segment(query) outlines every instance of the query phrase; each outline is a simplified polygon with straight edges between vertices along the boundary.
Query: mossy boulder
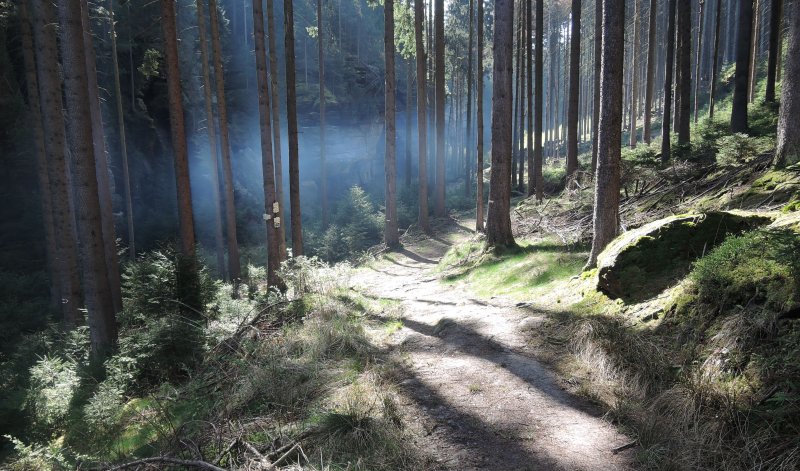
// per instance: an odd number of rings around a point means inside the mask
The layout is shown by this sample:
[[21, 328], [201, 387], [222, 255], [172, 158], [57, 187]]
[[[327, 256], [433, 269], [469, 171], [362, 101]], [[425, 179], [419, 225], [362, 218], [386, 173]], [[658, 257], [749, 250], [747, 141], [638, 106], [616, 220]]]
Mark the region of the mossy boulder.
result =
[[756, 213], [720, 211], [672, 216], [658, 220], [620, 235], [598, 257], [598, 289], [613, 299], [619, 298], [626, 302], [639, 302], [656, 295], [686, 275], [691, 267], [691, 263], [725, 240], [727, 236], [741, 233], [771, 223], [774, 219], [768, 215]]

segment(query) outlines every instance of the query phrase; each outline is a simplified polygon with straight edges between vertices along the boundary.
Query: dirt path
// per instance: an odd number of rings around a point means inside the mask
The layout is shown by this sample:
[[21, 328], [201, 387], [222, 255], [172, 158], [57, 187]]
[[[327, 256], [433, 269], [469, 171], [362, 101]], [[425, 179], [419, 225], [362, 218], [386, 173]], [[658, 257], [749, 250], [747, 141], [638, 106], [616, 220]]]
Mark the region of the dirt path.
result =
[[477, 299], [464, 288], [440, 283], [433, 269], [452, 242], [467, 236], [467, 230], [452, 227], [443, 238], [429, 239], [408, 243], [402, 251], [388, 254], [386, 260], [360, 272], [355, 278], [356, 286], [370, 295], [399, 300], [403, 307], [403, 327], [391, 337], [392, 348], [403, 360], [401, 385], [407, 416], [420, 448], [435, 459], [441, 469], [467, 470], [627, 470], [631, 460], [630, 451], [614, 455], [611, 450], [631, 441], [604, 420], [584, 401], [562, 390], [554, 375], [528, 353], [523, 332], [544, 321], [544, 317], [533, 316], [516, 308], [514, 303], [497, 298], [486, 301]]

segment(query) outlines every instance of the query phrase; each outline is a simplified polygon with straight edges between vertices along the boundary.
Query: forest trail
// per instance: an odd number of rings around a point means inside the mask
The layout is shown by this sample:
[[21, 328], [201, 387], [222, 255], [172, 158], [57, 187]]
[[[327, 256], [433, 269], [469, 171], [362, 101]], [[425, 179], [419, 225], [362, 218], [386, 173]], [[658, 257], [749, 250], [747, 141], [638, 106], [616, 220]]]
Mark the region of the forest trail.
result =
[[438, 469], [479, 470], [621, 470], [630, 468], [632, 450], [614, 454], [610, 451], [631, 441], [603, 419], [586, 401], [562, 390], [555, 375], [531, 356], [521, 333], [546, 319], [518, 308], [515, 302], [500, 298], [478, 299], [461, 286], [442, 283], [433, 269], [452, 243], [470, 236], [473, 220], [450, 225], [435, 238], [410, 241], [404, 240], [404, 249], [386, 254], [383, 260], [359, 271], [354, 278], [355, 287], [368, 295], [396, 300], [401, 303], [403, 328], [394, 333], [389, 341], [391, 351], [400, 361], [400, 384], [404, 414], [420, 449], [434, 460]]

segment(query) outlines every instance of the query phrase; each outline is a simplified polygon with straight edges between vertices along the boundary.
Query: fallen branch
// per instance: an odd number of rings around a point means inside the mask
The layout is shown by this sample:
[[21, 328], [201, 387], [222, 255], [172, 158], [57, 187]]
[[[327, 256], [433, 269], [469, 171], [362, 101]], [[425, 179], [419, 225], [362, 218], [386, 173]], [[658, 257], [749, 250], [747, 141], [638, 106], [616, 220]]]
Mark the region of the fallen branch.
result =
[[615, 455], [619, 453], [628, 449], [632, 448], [637, 445], [637, 444], [638, 443], [635, 441], [628, 443], [619, 447], [615, 448], [610, 452]]
[[151, 457], [137, 460], [110, 468], [106, 468], [110, 471], [115, 471], [147, 464], [166, 464], [193, 468], [214, 471], [225, 471], [225, 470], [205, 461], [195, 460], [184, 460], [175, 458], [163, 457]]

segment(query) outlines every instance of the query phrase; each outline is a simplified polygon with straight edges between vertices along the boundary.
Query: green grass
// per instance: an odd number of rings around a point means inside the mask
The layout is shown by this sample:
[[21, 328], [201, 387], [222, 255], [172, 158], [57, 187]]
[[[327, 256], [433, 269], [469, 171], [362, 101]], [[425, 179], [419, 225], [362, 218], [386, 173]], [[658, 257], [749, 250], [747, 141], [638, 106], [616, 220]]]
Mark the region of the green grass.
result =
[[588, 254], [580, 249], [574, 250], [548, 241], [536, 242], [520, 241], [517, 249], [499, 254], [484, 252], [481, 242], [469, 242], [455, 246], [445, 256], [440, 263], [439, 269], [444, 273], [444, 280], [449, 283], [466, 282], [479, 296], [486, 297], [501, 295], [520, 300], [529, 298], [552, 288], [554, 284], [579, 274]]

